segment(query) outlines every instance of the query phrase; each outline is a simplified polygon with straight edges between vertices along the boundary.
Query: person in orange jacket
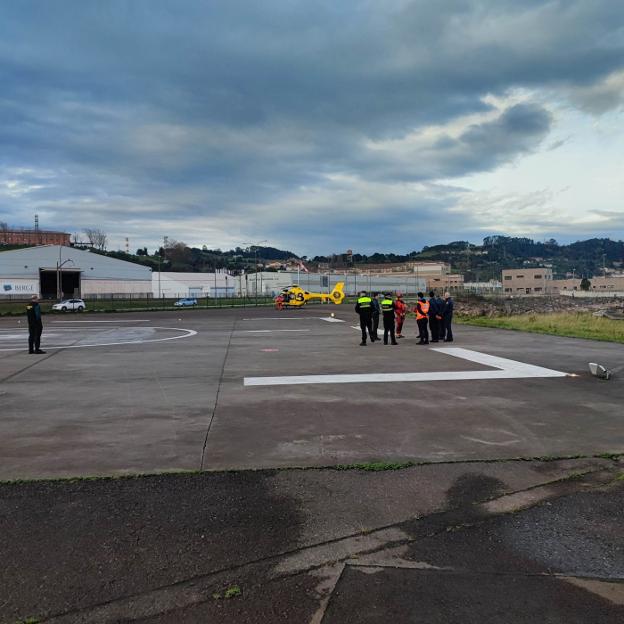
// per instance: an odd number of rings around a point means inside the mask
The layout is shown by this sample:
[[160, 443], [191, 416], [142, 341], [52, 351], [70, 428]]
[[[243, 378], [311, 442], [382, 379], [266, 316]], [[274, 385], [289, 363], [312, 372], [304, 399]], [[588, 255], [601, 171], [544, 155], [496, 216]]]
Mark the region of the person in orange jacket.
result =
[[396, 338], [403, 338], [402, 331], [404, 321], [408, 310], [407, 306], [403, 300], [402, 296], [399, 292], [396, 297], [395, 304], [396, 328]]
[[275, 306], [277, 310], [283, 310], [283, 306], [284, 298], [280, 293], [275, 299]]
[[428, 301], [425, 298], [423, 293], [419, 292], [417, 295], [418, 299], [414, 312], [416, 316], [419, 332], [419, 345], [425, 344], [429, 344], [428, 323], [428, 316], [430, 305]]

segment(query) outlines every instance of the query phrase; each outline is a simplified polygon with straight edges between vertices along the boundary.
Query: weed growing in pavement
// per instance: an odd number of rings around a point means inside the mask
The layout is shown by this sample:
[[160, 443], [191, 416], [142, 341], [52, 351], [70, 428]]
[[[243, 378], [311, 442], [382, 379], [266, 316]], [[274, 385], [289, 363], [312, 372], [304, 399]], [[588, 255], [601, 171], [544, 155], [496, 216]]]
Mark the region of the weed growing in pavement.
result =
[[356, 470], [371, 471], [375, 472], [380, 471], [388, 471], [399, 470], [415, 466], [418, 464], [412, 461], [407, 461], [405, 462], [375, 462], [346, 464], [339, 464], [335, 466], [330, 466], [329, 469], [342, 470]]
[[238, 585], [234, 585], [227, 588], [224, 593], [224, 598], [229, 599], [236, 597], [241, 595], [241, 590], [239, 586]]
[[212, 595], [213, 600], [219, 600], [223, 598], [228, 599], [234, 598], [240, 596], [242, 592], [239, 585], [232, 585], [227, 588], [223, 593], [219, 592], [214, 592]]
[[614, 461], [618, 461], [619, 459], [624, 457], [623, 453], [603, 453], [596, 456], [602, 459], [605, 459]]

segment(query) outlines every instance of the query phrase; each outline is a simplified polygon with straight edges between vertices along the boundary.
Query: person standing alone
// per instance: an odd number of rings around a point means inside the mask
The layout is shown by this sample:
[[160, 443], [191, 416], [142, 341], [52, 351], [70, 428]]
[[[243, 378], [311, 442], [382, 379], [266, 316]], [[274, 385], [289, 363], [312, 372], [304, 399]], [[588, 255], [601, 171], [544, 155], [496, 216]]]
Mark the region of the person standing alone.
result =
[[388, 345], [388, 336], [390, 333], [391, 343], [393, 345], [397, 345], [395, 334], [395, 315], [396, 307], [389, 293], [386, 293], [381, 303], [381, 308], [383, 316], [384, 338], [384, 345]]
[[30, 354], [44, 354], [45, 352], [40, 349], [40, 341], [43, 328], [38, 295], [33, 295], [30, 303], [26, 308], [29, 332], [28, 345]]
[[425, 298], [423, 292], [417, 293], [418, 299], [414, 311], [416, 315], [417, 323], [419, 331], [419, 345], [425, 344], [429, 344], [428, 327], [428, 321], [429, 303]]
[[362, 334], [362, 338], [360, 346], [366, 346], [367, 342], [367, 330], [372, 343], [377, 339], [373, 333], [372, 324], [372, 299], [367, 295], [366, 291], [362, 291], [356, 303], [355, 310], [359, 315], [360, 319], [360, 326]]

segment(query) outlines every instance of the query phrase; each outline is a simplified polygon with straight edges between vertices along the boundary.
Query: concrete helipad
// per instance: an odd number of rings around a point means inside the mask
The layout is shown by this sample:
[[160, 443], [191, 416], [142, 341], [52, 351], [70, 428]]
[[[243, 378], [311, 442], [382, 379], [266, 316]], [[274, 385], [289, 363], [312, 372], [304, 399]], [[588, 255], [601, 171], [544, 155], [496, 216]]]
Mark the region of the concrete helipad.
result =
[[0, 478], [87, 475], [197, 469], [313, 466], [381, 460], [437, 461], [593, 454], [624, 451], [624, 384], [619, 376], [602, 383], [587, 374], [587, 361], [598, 361], [612, 368], [624, 367], [624, 347], [617, 344], [457, 326], [453, 345], [416, 346], [414, 321], [408, 322], [407, 337], [397, 347], [377, 343], [361, 348], [352, 307], [317, 306], [285, 313], [266, 309], [234, 309], [149, 314], [46, 316], [42, 347], [48, 354], [39, 356], [26, 354], [26, 331], [16, 318], [0, 319]]

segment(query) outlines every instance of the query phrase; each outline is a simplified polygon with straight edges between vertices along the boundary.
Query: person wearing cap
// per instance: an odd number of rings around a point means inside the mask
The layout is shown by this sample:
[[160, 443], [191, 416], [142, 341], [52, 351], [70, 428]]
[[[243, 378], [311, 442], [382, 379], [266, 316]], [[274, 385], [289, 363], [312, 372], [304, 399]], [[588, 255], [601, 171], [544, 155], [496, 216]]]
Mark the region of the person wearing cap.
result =
[[442, 337], [445, 342], [453, 342], [453, 336], [451, 324], [452, 323], [454, 303], [449, 292], [444, 292], [444, 306], [442, 310]]
[[388, 345], [388, 336], [390, 335], [392, 345], [397, 345], [395, 334], [395, 320], [396, 308], [395, 303], [392, 299], [392, 295], [387, 292], [381, 302], [381, 309], [383, 316], [384, 337], [383, 339], [384, 345]]
[[407, 306], [403, 300], [402, 294], [398, 292], [395, 304], [396, 330], [396, 338], [403, 338], [402, 331], [403, 326], [404, 322], [407, 312]]
[[359, 314], [360, 320], [360, 326], [362, 334], [362, 338], [360, 346], [366, 346], [367, 342], [367, 330], [372, 343], [377, 339], [373, 332], [372, 323], [372, 299], [367, 295], [366, 291], [362, 291], [359, 296], [354, 310]]
[[40, 349], [40, 341], [43, 329], [41, 310], [39, 303], [39, 299], [38, 295], [33, 295], [29, 304], [27, 305], [26, 310], [29, 333], [28, 342], [29, 350], [29, 354], [44, 354], [45, 352]]
[[414, 312], [416, 316], [419, 333], [419, 341], [417, 344], [421, 345], [425, 344], [429, 344], [428, 323], [429, 303], [425, 298], [423, 292], [418, 292], [417, 296], [418, 298], [417, 303], [414, 309]]

